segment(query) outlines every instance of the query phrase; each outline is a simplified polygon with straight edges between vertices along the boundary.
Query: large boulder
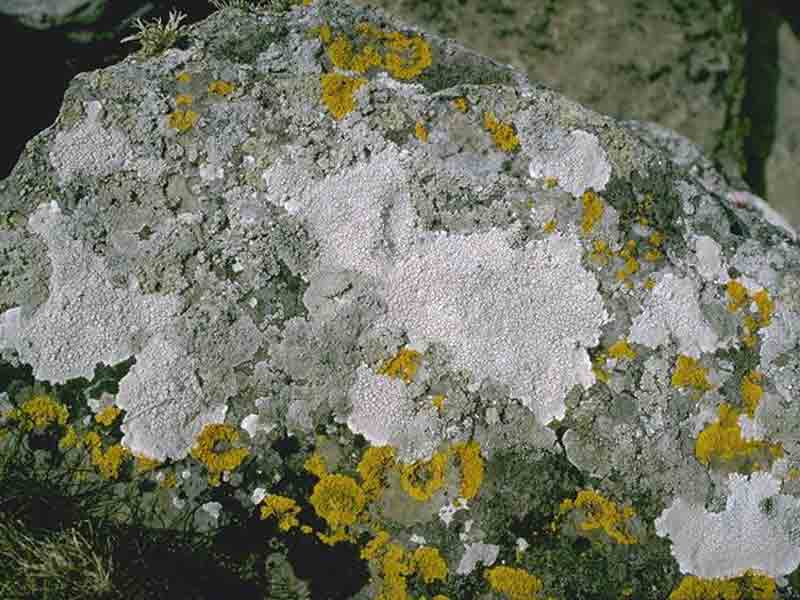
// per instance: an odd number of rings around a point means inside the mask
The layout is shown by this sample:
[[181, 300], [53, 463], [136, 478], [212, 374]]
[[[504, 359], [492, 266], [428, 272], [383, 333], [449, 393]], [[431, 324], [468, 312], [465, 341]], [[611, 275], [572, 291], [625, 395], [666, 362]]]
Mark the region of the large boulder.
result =
[[[596, 586], [613, 597], [665, 598], [685, 575], [734, 578], [751, 568], [782, 585], [800, 561], [798, 532], [800, 453], [800, 251], [794, 231], [759, 198], [730, 185], [693, 143], [660, 126], [605, 117], [455, 42], [419, 32], [376, 10], [319, 0], [284, 12], [224, 10], [191, 27], [185, 46], [148, 59], [138, 57], [73, 79], [56, 122], [32, 140], [9, 178], [0, 183], [0, 349], [6, 362], [31, 366], [35, 379], [55, 385], [94, 377], [107, 366], [128, 363], [123, 377], [101, 398], [123, 410], [122, 445], [139, 456], [180, 464], [215, 452], [209, 426], [224, 423], [241, 429], [254, 460], [285, 432], [322, 452], [306, 468], [321, 479], [310, 502], [332, 529], [320, 539], [332, 544], [372, 531], [378, 541], [363, 550], [385, 592], [407, 576], [387, 573], [394, 546], [381, 550], [385, 531], [410, 551], [418, 544], [434, 545], [449, 567], [447, 597], [475, 598], [479, 586], [546, 591], [559, 597], [587, 597]], [[415, 552], [414, 598], [435, 589], [440, 563], [427, 551]], [[269, 471], [250, 469], [236, 483], [241, 497], [260, 502], [274, 481]], [[389, 446], [401, 469], [377, 479], [378, 462], [356, 464], [364, 446]], [[273, 499], [269, 509], [290, 530], [294, 513]], [[204, 510], [221, 523], [226, 518], [216, 495]], [[516, 559], [521, 571], [482, 568]], [[576, 541], [590, 539], [591, 553]]]

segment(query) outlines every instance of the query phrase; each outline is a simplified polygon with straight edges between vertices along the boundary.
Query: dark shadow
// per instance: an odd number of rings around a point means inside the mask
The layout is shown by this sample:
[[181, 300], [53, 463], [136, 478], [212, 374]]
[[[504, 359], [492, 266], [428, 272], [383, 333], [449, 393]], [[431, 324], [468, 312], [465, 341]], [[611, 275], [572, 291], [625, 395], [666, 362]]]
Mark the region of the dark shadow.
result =
[[743, 113], [750, 125], [744, 144], [747, 167], [745, 179], [755, 193], [765, 198], [766, 191], [765, 164], [773, 145], [775, 137], [777, 98], [776, 94], [779, 75], [777, 32], [782, 19], [776, 9], [762, 0], [743, 0], [743, 10], [747, 35], [745, 76], [746, 80], [746, 89], [743, 105]]

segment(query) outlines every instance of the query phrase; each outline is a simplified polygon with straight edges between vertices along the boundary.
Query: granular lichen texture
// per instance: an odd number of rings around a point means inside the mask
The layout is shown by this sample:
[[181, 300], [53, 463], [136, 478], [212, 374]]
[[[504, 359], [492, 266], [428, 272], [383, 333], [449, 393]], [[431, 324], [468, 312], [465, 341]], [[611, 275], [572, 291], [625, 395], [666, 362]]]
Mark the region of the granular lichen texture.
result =
[[[118, 498], [128, 486], [144, 494], [136, 511], [156, 528], [178, 523], [204, 534], [246, 523], [263, 538], [245, 541], [246, 552], [278, 554], [315, 594], [336, 596], [314, 571], [341, 562], [342, 600], [631, 598], [644, 600], [738, 594], [744, 597], [800, 594], [800, 426], [800, 250], [795, 237], [728, 181], [683, 137], [649, 124], [605, 117], [527, 79], [524, 74], [386, 14], [337, 0], [247, 6], [237, 1], [189, 27], [182, 43], [154, 57], [134, 56], [71, 81], [55, 123], [31, 140], [0, 192], [0, 450], [30, 449], [33, 463], [75, 464], [84, 480]], [[304, 547], [319, 557], [301, 564]]]

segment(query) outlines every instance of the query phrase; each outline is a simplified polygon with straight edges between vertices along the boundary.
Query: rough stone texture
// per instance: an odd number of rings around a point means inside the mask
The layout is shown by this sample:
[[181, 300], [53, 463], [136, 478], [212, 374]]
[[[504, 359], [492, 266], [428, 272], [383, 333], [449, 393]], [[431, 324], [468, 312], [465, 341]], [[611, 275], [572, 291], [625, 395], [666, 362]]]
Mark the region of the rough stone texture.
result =
[[[469, 547], [481, 561], [514, 560], [515, 540], [508, 528], [565, 481], [579, 481], [640, 509], [641, 552], [662, 552], [653, 519], [676, 501], [706, 524], [705, 508], [725, 508], [731, 473], [743, 465], [705, 465], [695, 456], [695, 443], [725, 403], [742, 408], [741, 379], [758, 368], [763, 395], [747, 431], [786, 450], [751, 467], [782, 484], [777, 501], [790, 508], [799, 492], [790, 475], [800, 466], [800, 252], [795, 233], [752, 195], [730, 186], [692, 142], [659, 126], [605, 117], [451, 41], [424, 34], [433, 60], [411, 79], [397, 79], [384, 67], [367, 70], [342, 119], [334, 118], [323, 94], [327, 74], [348, 75], [332, 63], [334, 36], [345, 35], [362, 50], [366, 20], [376, 28], [415, 37], [415, 30], [379, 12], [322, 0], [283, 13], [225, 10], [190, 28], [186, 46], [148, 60], [137, 58], [74, 78], [55, 124], [32, 140], [10, 177], [0, 184], [0, 349], [6, 361], [30, 364], [36, 376], [55, 382], [93, 374], [99, 363], [136, 360], [120, 381], [114, 402], [123, 409], [123, 444], [143, 455], [181, 460], [204, 423], [247, 424], [254, 453], [276, 428], [308, 441], [319, 428], [335, 431], [344, 456], [353, 456], [357, 433], [376, 443], [391, 442], [404, 462], [427, 458], [437, 447], [475, 439], [489, 464], [486, 487], [474, 503], [461, 505], [441, 491], [429, 503], [407, 504], [397, 480], [381, 501], [397, 535], [438, 539], [453, 573]], [[680, 354], [695, 358], [708, 375], [708, 388], [688, 389], [674, 379]], [[770, 536], [784, 529], [793, 553], [798, 553], [794, 514], [788, 509], [770, 522]], [[403, 349], [419, 352], [419, 364], [402, 378], [385, 370]], [[509, 452], [524, 464], [505, 482], [497, 473]], [[747, 300], [733, 307], [727, 284], [734, 279], [747, 289]], [[664, 558], [643, 573], [670, 573], [676, 559]], [[771, 569], [779, 578], [798, 566], [789, 559]], [[474, 598], [474, 588], [454, 586], [450, 597]], [[547, 578], [548, 590], [565, 592], [568, 581]], [[647, 597], [664, 598], [670, 591], [647, 585]], [[191, 108], [198, 120], [182, 130], [185, 114]], [[432, 394], [445, 396], [443, 407], [432, 410]], [[234, 85], [229, 94], [218, 93], [220, 79]], [[611, 350], [627, 337], [630, 353]], [[226, 515], [207, 503], [214, 522]], [[502, 123], [503, 136], [486, 123]], [[748, 566], [738, 554], [734, 568]]]
[[733, 0], [679, 0], [668, 2], [641, 2], [637, 0], [435, 0], [354, 0], [354, 4], [377, 6], [427, 30], [452, 37], [490, 57], [524, 70], [532, 81], [538, 81], [602, 113], [614, 116], [655, 122], [680, 132], [700, 145], [706, 154], [721, 162], [727, 175], [738, 179], [743, 161], [742, 132], [738, 131], [744, 87], [744, 32], [739, 1]]

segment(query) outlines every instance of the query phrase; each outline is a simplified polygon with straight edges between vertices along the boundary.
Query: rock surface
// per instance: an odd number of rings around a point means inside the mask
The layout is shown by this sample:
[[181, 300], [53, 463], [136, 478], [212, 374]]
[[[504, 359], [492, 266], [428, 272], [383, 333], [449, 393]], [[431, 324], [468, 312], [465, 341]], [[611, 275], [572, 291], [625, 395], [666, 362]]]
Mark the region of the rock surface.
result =
[[0, 6], [0, 13], [7, 15], [16, 19], [23, 25], [36, 29], [48, 29], [68, 25], [86, 24], [91, 23], [99, 17], [107, 4], [107, 0], [5, 0]]
[[[476, 576], [456, 573], [458, 564], [514, 562], [540, 578], [548, 594], [577, 598], [597, 585], [638, 598], [664, 598], [676, 586], [703, 531], [706, 507], [722, 511], [743, 474], [759, 471], [776, 503], [764, 520], [770, 531], [750, 531], [736, 557], [702, 557], [704, 573], [737, 573], [761, 547], [792, 548], [791, 559], [769, 565], [780, 586], [798, 563], [796, 496], [800, 495], [800, 252], [795, 233], [753, 196], [730, 185], [691, 142], [664, 128], [602, 116], [471, 50], [402, 24], [382, 12], [320, 0], [285, 12], [225, 10], [192, 27], [185, 47], [77, 76], [69, 87], [56, 123], [31, 141], [10, 177], [0, 183], [0, 351], [7, 362], [31, 365], [35, 379], [56, 383], [95, 376], [100, 366], [133, 360], [113, 397], [122, 414], [122, 445], [139, 455], [179, 463], [198, 455], [197, 438], [213, 424], [247, 425], [250, 454], [260, 460], [281, 431], [319, 449], [326, 466], [362, 478], [364, 490], [312, 462], [306, 467], [338, 494], [352, 493], [353, 514], [327, 508], [318, 487], [309, 501], [332, 528], [323, 541], [332, 543], [377, 530], [356, 518], [367, 502], [381, 526], [410, 549], [420, 534], [440, 551], [452, 574], [442, 588], [425, 587], [438, 560], [422, 551], [414, 597], [437, 589], [451, 598], [476, 598], [476, 585], [503, 589], [503, 569]], [[369, 471], [351, 460], [367, 444], [391, 444], [402, 468], [385, 476], [386, 494], [371, 501]], [[596, 558], [616, 565], [630, 560], [647, 568], [596, 573], [573, 552], [577, 537], [589, 537]], [[244, 503], [273, 484], [249, 471], [234, 481]], [[681, 515], [673, 508], [663, 529], [654, 522], [667, 506], [684, 506], [701, 526], [677, 533]], [[172, 502], [189, 511], [193, 501], [222, 525], [227, 512], [195, 495]], [[382, 571], [375, 544], [364, 551], [384, 591], [399, 583]], [[511, 527], [550, 542], [520, 543]], [[447, 455], [461, 467], [461, 480], [444, 466]], [[681, 539], [669, 554], [669, 535]]]

